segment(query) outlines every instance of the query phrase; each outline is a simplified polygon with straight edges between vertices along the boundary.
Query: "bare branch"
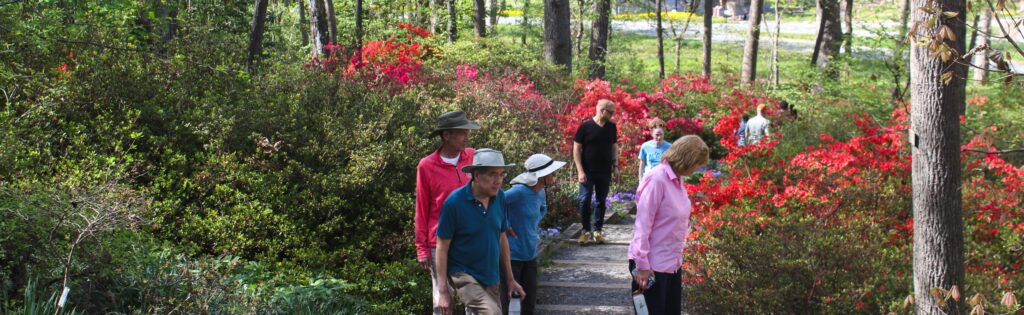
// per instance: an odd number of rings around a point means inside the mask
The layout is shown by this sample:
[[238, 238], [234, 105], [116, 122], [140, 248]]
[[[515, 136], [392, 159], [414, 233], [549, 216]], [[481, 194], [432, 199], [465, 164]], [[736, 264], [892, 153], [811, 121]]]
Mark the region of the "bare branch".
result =
[[1024, 148], [1011, 149], [1001, 150], [995, 150], [991, 151], [976, 149], [965, 148], [961, 150], [964, 152], [980, 153], [987, 154], [997, 154], [1016, 153], [1020, 153], [1024, 152]]

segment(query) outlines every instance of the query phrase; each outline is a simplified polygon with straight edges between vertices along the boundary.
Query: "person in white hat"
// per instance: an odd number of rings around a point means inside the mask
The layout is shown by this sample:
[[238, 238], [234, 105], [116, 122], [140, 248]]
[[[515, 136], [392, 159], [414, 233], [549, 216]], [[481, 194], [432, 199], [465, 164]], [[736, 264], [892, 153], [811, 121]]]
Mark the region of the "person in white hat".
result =
[[[453, 191], [443, 203], [436, 231], [437, 240], [436, 263], [438, 279], [448, 279], [461, 300], [473, 314], [501, 314], [501, 302], [499, 285], [501, 275], [505, 275], [505, 283], [509, 289], [509, 295], [513, 292], [525, 297], [525, 292], [512, 276], [506, 232], [509, 228], [505, 197], [501, 189], [508, 168], [515, 164], [505, 164], [501, 152], [491, 149], [481, 149], [474, 152], [472, 164], [462, 168], [462, 172], [472, 174], [470, 183]], [[438, 306], [442, 313], [450, 314], [452, 310], [451, 295], [447, 286], [441, 285], [439, 289], [441, 297]], [[505, 271], [499, 273], [499, 267]]]
[[[522, 286], [527, 296], [521, 299], [521, 315], [533, 314], [536, 302], [537, 282], [537, 262], [538, 252], [537, 243], [539, 239], [539, 224], [548, 211], [546, 200], [545, 188], [552, 186], [556, 183], [556, 171], [568, 163], [561, 161], [556, 161], [544, 154], [534, 154], [527, 159], [524, 165], [526, 171], [516, 177], [511, 181], [512, 187], [505, 191], [506, 205], [511, 227], [514, 232], [509, 240], [512, 273], [516, 281]], [[507, 314], [509, 302], [507, 294], [503, 294], [503, 308]]]

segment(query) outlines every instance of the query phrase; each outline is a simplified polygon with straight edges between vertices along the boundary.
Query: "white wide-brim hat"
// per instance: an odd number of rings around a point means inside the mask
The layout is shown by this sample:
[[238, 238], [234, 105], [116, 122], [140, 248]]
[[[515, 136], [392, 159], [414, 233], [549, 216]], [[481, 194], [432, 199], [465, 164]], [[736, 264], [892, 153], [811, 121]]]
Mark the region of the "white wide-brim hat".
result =
[[491, 167], [506, 168], [512, 167], [516, 164], [505, 164], [503, 156], [501, 152], [493, 149], [485, 148], [474, 151], [473, 164], [462, 167], [462, 171], [465, 173], [469, 173], [479, 168], [487, 168]]
[[567, 164], [566, 162], [553, 160], [552, 158], [544, 154], [534, 154], [528, 158], [524, 165], [527, 171], [515, 177], [511, 182], [513, 184], [523, 184], [528, 186], [532, 186], [536, 185], [539, 178], [550, 174], [559, 169]]

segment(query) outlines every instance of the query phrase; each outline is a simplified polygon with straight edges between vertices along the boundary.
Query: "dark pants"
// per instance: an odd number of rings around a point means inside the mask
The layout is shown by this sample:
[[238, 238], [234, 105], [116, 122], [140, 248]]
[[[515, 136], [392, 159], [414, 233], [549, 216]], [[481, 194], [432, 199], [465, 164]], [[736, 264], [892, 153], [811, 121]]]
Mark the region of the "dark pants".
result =
[[[521, 300], [521, 315], [534, 314], [535, 303], [536, 305], [538, 267], [536, 259], [528, 261], [519, 261], [511, 260], [511, 266], [513, 275], [516, 280], [523, 288], [526, 294], [525, 298]], [[503, 314], [507, 315], [509, 311], [509, 297], [507, 285], [502, 280], [502, 291], [501, 293]]]
[[[648, 307], [648, 314], [680, 314], [682, 298], [681, 291], [681, 268], [674, 273], [665, 273], [655, 272], [655, 283], [651, 288], [644, 291], [643, 295]], [[634, 279], [631, 285], [633, 292], [639, 290], [639, 287]], [[631, 272], [635, 267], [635, 262], [629, 259], [629, 271]]]
[[[591, 174], [587, 173], [587, 183], [581, 184], [579, 191], [579, 207], [582, 227], [584, 231], [601, 231], [604, 223], [604, 216], [606, 209], [606, 200], [608, 195], [611, 178], [611, 174]], [[591, 216], [592, 212], [591, 203], [592, 196], [596, 194], [597, 202], [595, 211], [593, 211], [593, 229], [591, 223]]]

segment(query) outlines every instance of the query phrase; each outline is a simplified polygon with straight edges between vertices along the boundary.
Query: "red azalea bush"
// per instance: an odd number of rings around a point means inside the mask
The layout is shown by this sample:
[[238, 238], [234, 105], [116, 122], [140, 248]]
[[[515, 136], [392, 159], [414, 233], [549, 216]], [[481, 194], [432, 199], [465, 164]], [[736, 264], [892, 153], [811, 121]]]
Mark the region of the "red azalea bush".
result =
[[407, 31], [404, 38], [392, 37], [386, 40], [370, 41], [363, 43], [361, 49], [347, 53], [345, 47], [332, 43], [325, 45], [327, 52], [324, 59], [315, 57], [306, 65], [306, 69], [316, 69], [338, 74], [341, 79], [360, 83], [371, 89], [388, 89], [398, 91], [424, 82], [423, 69], [424, 59], [430, 50], [429, 46], [418, 42], [419, 39], [430, 37], [430, 32], [410, 24], [398, 23], [398, 27]]
[[[898, 303], [912, 291], [911, 266], [913, 221], [911, 201], [910, 152], [905, 140], [909, 109], [900, 105], [886, 122], [875, 121], [869, 115], [852, 115], [856, 133], [847, 141], [836, 141], [832, 135], [820, 134], [821, 144], [806, 148], [793, 156], [775, 156], [779, 140], [756, 146], [738, 147], [725, 136], [734, 129], [732, 119], [721, 119], [714, 129], [732, 150], [721, 162], [726, 175], [705, 174], [697, 184], [687, 186], [695, 203], [692, 218], [694, 228], [684, 261], [690, 309], [704, 313], [877, 313], [898, 310]], [[964, 206], [969, 287], [987, 289], [986, 294], [993, 297], [1019, 285], [1021, 264], [1024, 196], [1019, 189], [1024, 181], [1024, 167], [1012, 166], [997, 156], [964, 153]], [[982, 140], [976, 139], [964, 147], [989, 149]]]

